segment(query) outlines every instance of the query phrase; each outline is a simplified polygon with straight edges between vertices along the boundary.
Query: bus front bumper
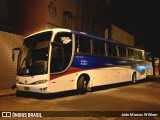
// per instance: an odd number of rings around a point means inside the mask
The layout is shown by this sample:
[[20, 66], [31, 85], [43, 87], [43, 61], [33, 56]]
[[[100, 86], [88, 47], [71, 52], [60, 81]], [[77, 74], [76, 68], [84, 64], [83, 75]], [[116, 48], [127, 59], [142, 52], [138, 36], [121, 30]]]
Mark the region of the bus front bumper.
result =
[[47, 84], [46, 83], [42, 84], [32, 85], [22, 84], [16, 83], [17, 90], [19, 91], [32, 92], [38, 93], [42, 93], [46, 94], [49, 93], [48, 90]]

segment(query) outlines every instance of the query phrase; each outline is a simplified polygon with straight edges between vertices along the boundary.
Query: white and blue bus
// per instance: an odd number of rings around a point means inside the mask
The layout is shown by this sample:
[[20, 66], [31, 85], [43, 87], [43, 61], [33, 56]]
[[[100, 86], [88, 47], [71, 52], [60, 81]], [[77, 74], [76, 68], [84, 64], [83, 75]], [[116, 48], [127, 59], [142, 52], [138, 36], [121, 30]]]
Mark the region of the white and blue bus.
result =
[[[93, 87], [111, 84], [129, 81], [131, 81], [134, 83], [138, 80], [146, 78], [145, 61], [145, 55], [144, 50], [138, 49], [120, 44], [115, 43], [115, 42], [87, 34], [71, 30], [59, 28], [53, 28], [55, 29], [44, 30], [25, 37], [22, 47], [13, 49], [13, 54], [15, 50], [20, 50], [18, 58], [16, 83], [17, 91], [21, 91], [41, 93], [53, 93], [71, 90], [76, 90], [80, 92], [85, 93], [89, 89]], [[13, 56], [14, 59], [14, 53]]]

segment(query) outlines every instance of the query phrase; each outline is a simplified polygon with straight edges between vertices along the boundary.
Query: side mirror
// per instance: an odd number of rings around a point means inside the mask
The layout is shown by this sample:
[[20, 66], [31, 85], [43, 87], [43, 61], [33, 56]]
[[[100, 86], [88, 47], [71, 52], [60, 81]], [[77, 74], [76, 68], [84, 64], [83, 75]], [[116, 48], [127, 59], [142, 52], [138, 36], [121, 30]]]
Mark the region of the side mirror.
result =
[[15, 52], [13, 51], [20, 51], [20, 48], [15, 48], [13, 49], [12, 50], [12, 58], [13, 62], [15, 58]]
[[12, 54], [12, 61], [14, 61], [15, 55], [14, 51]]

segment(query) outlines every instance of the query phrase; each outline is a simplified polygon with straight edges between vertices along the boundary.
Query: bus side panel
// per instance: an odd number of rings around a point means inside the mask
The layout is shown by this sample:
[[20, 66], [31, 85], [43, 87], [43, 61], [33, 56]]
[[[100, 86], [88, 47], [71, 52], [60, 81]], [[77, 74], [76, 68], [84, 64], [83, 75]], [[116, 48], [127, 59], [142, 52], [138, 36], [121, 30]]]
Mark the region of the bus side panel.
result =
[[77, 75], [77, 73], [70, 73], [72, 74], [63, 75], [62, 77], [62, 75], [56, 78], [50, 80], [49, 89], [49, 90], [51, 93], [65, 91], [70, 90], [74, 90], [75, 88], [76, 90], [75, 85], [76, 80], [75, 79]]
[[81, 75], [86, 74], [90, 77], [90, 85], [93, 86], [102, 85], [102, 83], [99, 79], [99, 72], [96, 71], [98, 70], [93, 69], [91, 70], [82, 70], [79, 72], [70, 73], [65, 75], [66, 74], [61, 74], [57, 76], [55, 75], [51, 75], [54, 76], [55, 76], [55, 78], [51, 78], [48, 88], [48, 91], [52, 93], [64, 91], [71, 90], [76, 90], [77, 88], [77, 84], [78, 80]]
[[101, 85], [101, 81], [99, 79], [99, 70], [97, 69], [93, 69], [91, 70], [84, 70], [80, 72], [77, 73], [77, 76], [75, 82], [75, 87], [77, 90], [77, 83], [80, 76], [86, 74], [88, 75], [90, 79], [89, 78], [90, 84], [89, 86], [91, 87], [97, 85]]
[[137, 80], [141, 80], [146, 78], [146, 72], [145, 72], [142, 74], [138, 72], [137, 73]]
[[131, 77], [130, 77], [132, 74], [134, 70], [129, 68], [123, 67], [109, 67], [105, 68], [98, 68], [90, 70], [82, 71], [84, 72], [79, 73], [79, 75], [84, 74], [84, 73], [89, 75], [90, 76], [91, 84], [92, 82], [91, 87], [93, 87], [98, 86], [111, 84], [118, 83], [122, 82], [131, 81]]
[[132, 69], [121, 67], [114, 67], [110, 68], [107, 68], [106, 71], [106, 76], [107, 76], [105, 80], [106, 81], [105, 84], [111, 84], [124, 82], [132, 80], [130, 78], [130, 77], [133, 71]]

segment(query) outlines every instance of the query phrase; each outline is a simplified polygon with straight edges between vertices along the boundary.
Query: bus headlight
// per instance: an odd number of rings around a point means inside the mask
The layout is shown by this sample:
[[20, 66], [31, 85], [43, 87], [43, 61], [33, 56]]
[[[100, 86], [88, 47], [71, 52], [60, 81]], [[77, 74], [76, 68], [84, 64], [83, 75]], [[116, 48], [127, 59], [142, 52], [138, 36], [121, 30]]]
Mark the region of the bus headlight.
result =
[[47, 80], [38, 80], [40, 81], [36, 81], [35, 84], [42, 84], [47, 82]]

